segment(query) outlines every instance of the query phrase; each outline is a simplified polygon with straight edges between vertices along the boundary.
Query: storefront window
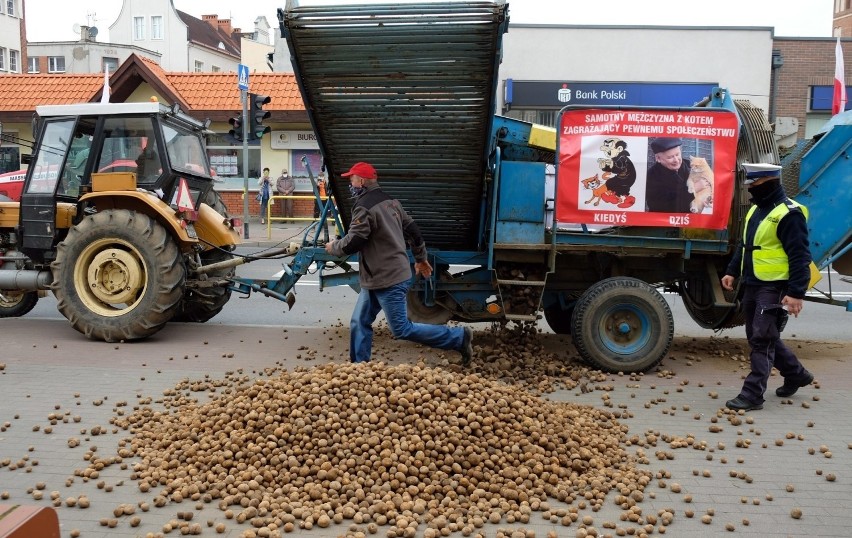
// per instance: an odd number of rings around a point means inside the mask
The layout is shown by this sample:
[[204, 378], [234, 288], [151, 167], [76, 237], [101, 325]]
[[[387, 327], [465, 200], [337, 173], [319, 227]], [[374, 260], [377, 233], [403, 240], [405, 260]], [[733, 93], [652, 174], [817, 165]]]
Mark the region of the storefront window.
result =
[[[217, 181], [216, 190], [242, 190], [244, 186], [243, 169], [243, 150], [241, 145], [230, 144], [223, 135], [218, 134], [209, 136], [208, 143], [208, 156]], [[254, 144], [250, 143], [247, 153], [249, 178], [258, 178], [262, 169], [261, 162], [261, 153], [259, 145], [255, 142]], [[249, 189], [257, 186], [249, 182]]]
[[302, 160], [303, 156], [307, 159], [311, 172], [315, 179], [322, 170], [322, 154], [317, 150], [294, 150], [291, 152], [292, 162], [290, 170], [296, 185], [296, 191], [305, 192], [312, 192], [312, 188], [309, 177], [308, 170]]

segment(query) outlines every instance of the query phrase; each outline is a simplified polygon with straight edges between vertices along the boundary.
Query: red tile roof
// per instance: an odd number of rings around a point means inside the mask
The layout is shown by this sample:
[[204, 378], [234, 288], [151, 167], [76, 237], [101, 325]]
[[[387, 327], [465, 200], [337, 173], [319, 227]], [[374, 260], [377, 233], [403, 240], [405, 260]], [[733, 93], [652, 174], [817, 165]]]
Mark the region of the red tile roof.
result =
[[93, 95], [103, 87], [103, 74], [9, 74], [0, 76], [0, 112], [11, 111], [34, 111], [37, 105], [82, 103], [92, 100]]
[[[192, 110], [239, 110], [241, 106], [236, 73], [166, 73], [166, 78], [186, 102]], [[249, 75], [250, 92], [270, 96], [273, 100], [263, 108], [272, 111], [304, 111], [305, 109], [294, 75], [290, 73], [262, 73]]]
[[[178, 101], [188, 106], [190, 115], [193, 111], [236, 111], [240, 109], [240, 94], [237, 88], [237, 75], [233, 72], [205, 73], [189, 73], [165, 72], [157, 63], [134, 54], [120, 66], [116, 72], [110, 76], [113, 97], [131, 94], [142, 81], [146, 81], [160, 91], [168, 102]], [[0, 76], [0, 116], [5, 112], [33, 112], [37, 105], [79, 103], [99, 100], [103, 82], [103, 74], [12, 74]], [[272, 102], [264, 108], [271, 111], [301, 112], [305, 111], [294, 75], [290, 73], [255, 73], [250, 75], [251, 92], [271, 96]]]

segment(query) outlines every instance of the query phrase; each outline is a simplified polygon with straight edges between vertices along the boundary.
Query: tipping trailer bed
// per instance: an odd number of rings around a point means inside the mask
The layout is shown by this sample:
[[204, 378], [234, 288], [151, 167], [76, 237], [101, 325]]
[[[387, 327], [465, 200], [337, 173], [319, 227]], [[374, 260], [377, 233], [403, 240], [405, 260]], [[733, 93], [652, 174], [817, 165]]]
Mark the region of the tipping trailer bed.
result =
[[503, 35], [508, 27], [507, 5], [501, 2], [454, 2], [355, 6], [289, 6], [278, 15], [304, 101], [325, 160], [328, 176], [345, 224], [352, 218], [347, 179], [339, 177], [356, 161], [367, 161], [379, 169], [382, 188], [400, 201], [417, 222], [429, 247], [448, 250], [475, 250], [483, 211], [483, 192]]

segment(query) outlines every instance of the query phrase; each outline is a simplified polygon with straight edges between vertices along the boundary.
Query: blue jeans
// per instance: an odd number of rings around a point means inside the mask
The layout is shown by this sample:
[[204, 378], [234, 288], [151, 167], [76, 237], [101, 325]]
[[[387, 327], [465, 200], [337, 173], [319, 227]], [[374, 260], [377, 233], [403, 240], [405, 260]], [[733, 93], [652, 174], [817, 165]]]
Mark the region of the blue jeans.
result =
[[405, 281], [385, 288], [369, 290], [364, 288], [361, 289], [350, 323], [350, 358], [352, 362], [366, 362], [370, 360], [373, 336], [372, 324], [380, 311], [384, 312], [394, 338], [407, 340], [445, 350], [461, 350], [465, 333], [463, 327], [448, 327], [444, 325], [437, 325], [414, 323], [408, 319], [406, 297], [411, 281]]

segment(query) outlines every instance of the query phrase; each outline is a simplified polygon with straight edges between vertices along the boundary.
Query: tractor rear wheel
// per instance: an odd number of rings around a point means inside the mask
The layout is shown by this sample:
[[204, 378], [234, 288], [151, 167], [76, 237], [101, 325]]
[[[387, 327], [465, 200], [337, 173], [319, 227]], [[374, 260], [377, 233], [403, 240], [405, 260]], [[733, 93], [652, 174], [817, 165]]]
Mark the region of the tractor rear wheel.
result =
[[127, 210], [107, 210], [84, 218], [80, 223], [70, 229], [65, 240], [59, 244], [56, 259], [51, 265], [54, 277], [52, 289], [58, 300], [58, 309], [71, 323], [74, 328], [89, 338], [108, 342], [138, 340], [156, 333], [174, 316], [184, 295], [186, 272], [181, 254], [176, 244], [165, 228], [147, 215]]
[[38, 292], [34, 291], [16, 291], [0, 290], [0, 318], [21, 317], [31, 311], [35, 306], [38, 300]]
[[[211, 319], [219, 313], [230, 299], [231, 291], [228, 287], [217, 286], [188, 289], [179, 310], [172, 320], [176, 322], [188, 322], [203, 323]], [[229, 252], [215, 248], [199, 254], [202, 264], [207, 265], [232, 259], [233, 255]], [[234, 276], [236, 268], [230, 267], [209, 273], [208, 278], [215, 279]]]
[[673, 340], [674, 326], [672, 313], [664, 297], [653, 287], [638, 279], [626, 277], [615, 277], [602, 280], [593, 285], [579, 298], [574, 310], [572, 321], [573, 341], [582, 358], [589, 364], [608, 372], [643, 372], [658, 364], [665, 356]]
[[[217, 286], [212, 287], [188, 289], [179, 309], [172, 321], [179, 322], [190, 322], [203, 323], [215, 317], [224, 307], [231, 297], [231, 290], [226, 287]], [[205, 197], [204, 202], [225, 218], [229, 218], [229, 213], [220, 193], [211, 188]], [[200, 253], [201, 262], [204, 266], [234, 258], [231, 253], [216, 248]], [[216, 278], [229, 277], [235, 275], [235, 268], [227, 268], [208, 274], [208, 278]]]

